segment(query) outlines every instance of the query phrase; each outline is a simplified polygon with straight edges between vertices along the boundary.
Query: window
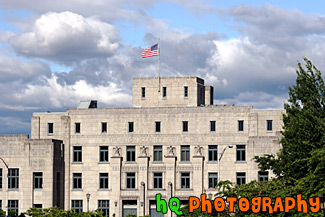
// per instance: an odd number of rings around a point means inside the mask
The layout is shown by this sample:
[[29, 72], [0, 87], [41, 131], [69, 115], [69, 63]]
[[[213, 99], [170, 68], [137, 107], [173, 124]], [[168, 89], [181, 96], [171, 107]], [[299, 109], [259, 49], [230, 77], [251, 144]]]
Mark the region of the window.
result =
[[42, 189], [43, 185], [43, 176], [42, 172], [34, 172], [33, 175], [33, 183], [34, 189]]
[[239, 185], [245, 184], [246, 182], [246, 173], [244, 172], [237, 172], [236, 175], [236, 183]]
[[141, 98], [145, 98], [145, 87], [141, 87]]
[[8, 180], [8, 188], [11, 189], [18, 189], [19, 187], [19, 169], [9, 169]]
[[162, 160], [162, 146], [154, 146], [153, 160], [157, 162], [161, 162]]
[[258, 180], [261, 181], [268, 181], [268, 174], [269, 176], [268, 171], [259, 171], [258, 174]]
[[135, 189], [135, 173], [126, 173], [126, 185], [127, 189]]
[[190, 173], [188, 172], [184, 172], [182, 173], [181, 174], [181, 189], [189, 189], [190, 187]]
[[127, 162], [135, 162], [135, 146], [128, 146], [126, 147], [127, 155]]
[[80, 133], [81, 129], [81, 124], [79, 123], [75, 123], [75, 133], [78, 134]]
[[2, 200], [0, 200], [0, 210], [2, 210]]
[[218, 173], [208, 173], [208, 182], [209, 180], [208, 187], [211, 188], [215, 188], [218, 183]]
[[82, 146], [73, 146], [73, 162], [82, 162]]
[[182, 145], [181, 148], [181, 161], [190, 161], [190, 146], [188, 145]]
[[128, 132], [130, 133], [134, 132], [134, 122], [128, 122]]
[[53, 123], [48, 123], [48, 134], [53, 134]]
[[40, 210], [42, 209], [42, 204], [33, 204], [33, 208], [36, 208]]
[[153, 173], [154, 185], [154, 189], [162, 189], [162, 173]]
[[82, 174], [80, 173], [73, 173], [73, 189], [82, 189]]
[[244, 121], [243, 120], [239, 120], [238, 123], [238, 131], [244, 131]]
[[244, 145], [236, 145], [236, 161], [246, 161], [246, 146]]
[[183, 132], [188, 132], [188, 121], [184, 121], [182, 122]]
[[272, 124], [273, 126], [272, 122], [274, 121], [270, 120], [267, 120], [267, 131], [272, 131], [273, 129], [271, 128], [273, 128]]
[[102, 189], [108, 189], [108, 175], [109, 177], [108, 173], [100, 173], [99, 176], [99, 180], [100, 184], [99, 188]]
[[18, 204], [18, 200], [8, 200], [8, 212], [11, 212], [9, 211], [14, 210], [18, 216], [19, 213], [18, 206], [19, 208]]
[[188, 86], [184, 86], [184, 97], [187, 98], [188, 96]]
[[103, 212], [103, 216], [106, 217], [104, 216], [109, 216], [109, 200], [98, 200], [98, 210]]
[[99, 159], [100, 157], [100, 162], [108, 162], [109, 160], [109, 150], [108, 146], [100, 146], [100, 155]]
[[155, 132], [161, 132], [161, 122], [155, 122]]
[[2, 189], [2, 168], [0, 168], [0, 189]]
[[167, 97], [167, 87], [163, 87], [162, 92], [162, 97], [165, 98]]
[[102, 122], [101, 125], [101, 133], [107, 133], [107, 122]]
[[210, 121], [210, 132], [215, 132], [216, 130], [216, 121]]
[[218, 161], [218, 146], [216, 145], [210, 145], [208, 146], [209, 154], [209, 161]]
[[83, 200], [72, 200], [71, 208], [75, 210], [77, 213], [82, 212], [83, 212]]

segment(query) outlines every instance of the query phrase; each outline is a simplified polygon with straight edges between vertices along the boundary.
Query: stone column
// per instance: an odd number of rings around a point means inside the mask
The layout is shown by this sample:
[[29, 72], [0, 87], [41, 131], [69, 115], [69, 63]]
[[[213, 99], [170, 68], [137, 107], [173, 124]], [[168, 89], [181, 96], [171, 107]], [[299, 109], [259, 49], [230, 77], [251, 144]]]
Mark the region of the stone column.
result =
[[111, 180], [112, 198], [116, 198], [114, 200], [110, 202], [110, 213], [112, 216], [114, 212], [116, 217], [117, 216], [121, 216], [122, 214], [122, 200], [120, 200], [121, 196], [120, 194], [121, 192], [121, 172], [122, 162], [121, 149], [119, 146], [115, 146], [114, 148], [113, 146], [113, 155], [111, 158], [111, 168], [110, 177], [113, 177], [109, 180]]
[[140, 183], [139, 201], [138, 208], [140, 216], [148, 215], [149, 213], [149, 201], [147, 200], [148, 180], [148, 172], [149, 162], [148, 149], [146, 146], [142, 146], [141, 148], [140, 146], [140, 155], [138, 158], [139, 171], [137, 176], [138, 182], [139, 183]]
[[[171, 146], [170, 146], [168, 147], [167, 148], [167, 155], [163, 156], [165, 157], [165, 161], [164, 162], [166, 166], [166, 172], [164, 175], [164, 186], [166, 186], [167, 190], [167, 198], [163, 198], [161, 199], [165, 199], [168, 204], [170, 198], [175, 196], [176, 184], [176, 161], [177, 159], [175, 151], [176, 150], [175, 147]], [[174, 214], [168, 209], [167, 217], [171, 217], [176, 215]]]

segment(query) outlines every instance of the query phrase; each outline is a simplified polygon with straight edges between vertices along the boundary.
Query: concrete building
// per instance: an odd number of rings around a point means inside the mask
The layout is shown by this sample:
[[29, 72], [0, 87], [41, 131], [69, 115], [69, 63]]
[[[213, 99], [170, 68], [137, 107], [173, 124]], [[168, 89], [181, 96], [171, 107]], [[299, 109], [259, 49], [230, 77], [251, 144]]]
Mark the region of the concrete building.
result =
[[[279, 143], [283, 110], [254, 110], [252, 106], [213, 105], [213, 87], [205, 85], [203, 79], [196, 77], [178, 77], [176, 78], [154, 78], [134, 78], [132, 92], [133, 102], [131, 108], [97, 108], [97, 101], [81, 102], [77, 109], [70, 109], [61, 113], [34, 113], [32, 119], [31, 140], [44, 145], [44, 149], [50, 148], [49, 141], [62, 141], [64, 145], [61, 154], [64, 154], [64, 179], [64, 192], [59, 195], [65, 198], [60, 201], [65, 209], [90, 210], [99, 209], [110, 215], [124, 216], [128, 213], [135, 213], [139, 216], [147, 214], [154, 216], [162, 216], [155, 212], [155, 195], [161, 192], [163, 200], [175, 196], [186, 202], [190, 196], [217, 192], [214, 188], [220, 175], [220, 180], [228, 180], [240, 184], [255, 180], [266, 180], [274, 175], [270, 172], [259, 172], [256, 164], [251, 160], [254, 156], [269, 153], [276, 153], [280, 147]], [[27, 177], [35, 170], [31, 168], [26, 173], [26, 184], [32, 186]], [[220, 163], [220, 173], [218, 174], [218, 157], [226, 149]], [[51, 206], [50, 201], [36, 202], [44, 207]], [[2, 201], [6, 188], [4, 184], [0, 190]], [[19, 171], [25, 171], [23, 163]], [[19, 204], [21, 210], [28, 208]], [[8, 146], [4, 146], [1, 150], [7, 150]], [[3, 172], [6, 168], [0, 164]], [[28, 199], [16, 195], [22, 200]], [[171, 211], [165, 216], [172, 216]], [[32, 188], [25, 191], [32, 192]], [[44, 186], [43, 191], [48, 189]]]

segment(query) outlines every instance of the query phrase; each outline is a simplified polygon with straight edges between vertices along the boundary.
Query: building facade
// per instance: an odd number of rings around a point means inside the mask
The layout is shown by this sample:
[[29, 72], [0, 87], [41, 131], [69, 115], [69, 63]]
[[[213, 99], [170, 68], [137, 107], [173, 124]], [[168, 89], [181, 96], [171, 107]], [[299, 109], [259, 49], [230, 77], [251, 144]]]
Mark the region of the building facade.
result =
[[[132, 94], [133, 100], [131, 108], [97, 108], [97, 101], [82, 102], [77, 109], [70, 109], [61, 113], [34, 113], [32, 118], [31, 141], [62, 141], [64, 164], [64, 178], [61, 205], [66, 209], [72, 208], [81, 211], [100, 209], [110, 216], [124, 216], [129, 213], [135, 213], [139, 216], [144, 215], [163, 216], [155, 211], [155, 195], [159, 193], [167, 200], [171, 197], [177, 197], [185, 203], [189, 196], [198, 196], [203, 193], [216, 193], [215, 186], [219, 180], [228, 180], [240, 184], [246, 183], [252, 180], [267, 180], [274, 175], [270, 172], [258, 171], [257, 164], [252, 161], [253, 156], [269, 153], [276, 153], [280, 148], [279, 142], [283, 110], [254, 110], [252, 106], [213, 105], [213, 87], [204, 85], [204, 80], [197, 77], [179, 77], [175, 78], [134, 78]], [[218, 159], [224, 149], [225, 151], [219, 166]], [[37, 202], [46, 208], [50, 204]], [[0, 192], [5, 193], [4, 183]], [[165, 216], [172, 216], [171, 211]], [[0, 166], [3, 172], [6, 167]], [[24, 170], [22, 164], [20, 171]]]

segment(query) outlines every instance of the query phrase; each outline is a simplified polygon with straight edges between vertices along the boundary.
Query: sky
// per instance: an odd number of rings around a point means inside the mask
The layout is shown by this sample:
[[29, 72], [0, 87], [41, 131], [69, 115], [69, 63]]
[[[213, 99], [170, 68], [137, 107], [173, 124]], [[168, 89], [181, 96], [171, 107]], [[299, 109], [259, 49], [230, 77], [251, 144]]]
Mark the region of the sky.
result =
[[30, 134], [30, 122], [33, 112], [64, 111], [69, 108], [76, 108], [81, 100], [98, 100], [98, 107], [130, 107], [132, 102], [131, 94], [133, 77], [156, 77], [158, 73], [157, 57], [141, 59], [141, 53], [145, 48], [156, 44], [160, 38], [161, 56], [161, 76], [197, 76], [205, 79], [205, 84], [214, 86], [214, 104], [252, 105], [256, 109], [281, 109], [288, 96], [288, 87], [295, 83], [297, 63], [302, 62], [304, 57], [310, 59], [321, 71], [325, 71], [325, 2], [321, 0], [300, 1], [284, 0], [265, 1], [261, 0], [170, 0], [166, 1], [152, 0], [35, 0], [31, 1], [13, 0], [0, 0], [0, 134]]

